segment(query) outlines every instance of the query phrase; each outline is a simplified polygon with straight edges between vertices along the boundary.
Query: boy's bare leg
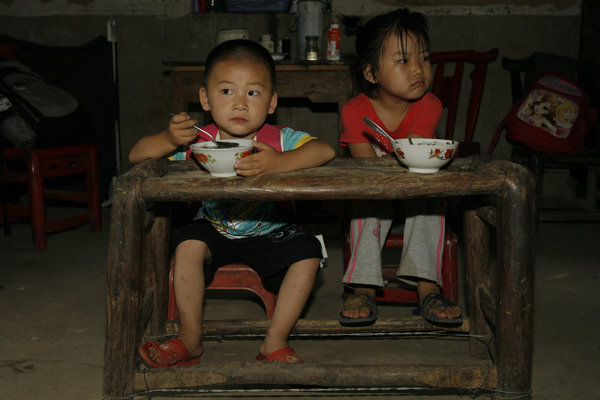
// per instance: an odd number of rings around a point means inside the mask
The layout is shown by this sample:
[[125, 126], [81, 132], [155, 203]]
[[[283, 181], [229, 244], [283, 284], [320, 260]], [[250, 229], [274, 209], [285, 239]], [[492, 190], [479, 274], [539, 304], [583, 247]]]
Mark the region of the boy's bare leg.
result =
[[[419, 280], [417, 284], [417, 288], [419, 299], [421, 302], [425, 297], [431, 293], [440, 293], [439, 286], [434, 282], [423, 280]], [[451, 319], [459, 317], [461, 314], [461, 309], [458, 305], [451, 307], [441, 306], [434, 310], [435, 317], [442, 318]]]
[[288, 347], [288, 337], [290, 333], [300, 316], [311, 292], [319, 266], [320, 260], [315, 258], [300, 261], [291, 265], [287, 272], [281, 285], [273, 317], [265, 338], [260, 347], [260, 352], [264, 357], [283, 348]]
[[[205, 243], [197, 240], [188, 240], [179, 244], [175, 251], [174, 280], [175, 295], [181, 327], [181, 332], [178, 338], [187, 348], [191, 358], [198, 357], [203, 353], [202, 336], [202, 326], [204, 291], [205, 284], [203, 267], [205, 259], [209, 257], [210, 253]], [[150, 357], [156, 362], [160, 361], [160, 353], [152, 346], [149, 350]]]

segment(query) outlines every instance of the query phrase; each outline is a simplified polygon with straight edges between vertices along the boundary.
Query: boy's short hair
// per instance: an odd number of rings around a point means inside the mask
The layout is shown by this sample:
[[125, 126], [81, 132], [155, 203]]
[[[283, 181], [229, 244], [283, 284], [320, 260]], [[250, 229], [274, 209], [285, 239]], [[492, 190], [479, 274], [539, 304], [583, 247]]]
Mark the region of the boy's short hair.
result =
[[275, 64], [273, 58], [266, 48], [259, 44], [250, 40], [240, 39], [234, 39], [222, 43], [216, 46], [209, 54], [206, 60], [205, 65], [204, 83], [207, 87], [210, 76], [216, 64], [223, 61], [230, 60], [242, 62], [251, 62], [262, 65], [267, 69], [273, 90], [275, 90], [276, 79], [275, 78]]
[[358, 58], [352, 69], [352, 75], [355, 83], [360, 90], [369, 96], [373, 94], [377, 89], [377, 85], [370, 82], [365, 79], [363, 72], [369, 64], [375, 72], [377, 70], [384, 45], [387, 38], [394, 34], [400, 38], [401, 44], [404, 48], [404, 38], [409, 33], [414, 34], [420, 47], [428, 52], [431, 46], [428, 29], [427, 19], [423, 14], [416, 12], [412, 12], [407, 9], [401, 8], [394, 11], [375, 17], [368, 21], [358, 33], [355, 46]]

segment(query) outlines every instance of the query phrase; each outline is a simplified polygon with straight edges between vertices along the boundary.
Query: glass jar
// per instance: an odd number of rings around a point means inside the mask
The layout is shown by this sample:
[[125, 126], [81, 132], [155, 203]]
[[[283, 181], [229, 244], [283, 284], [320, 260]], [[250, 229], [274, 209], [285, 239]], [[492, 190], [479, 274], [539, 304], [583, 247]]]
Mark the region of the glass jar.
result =
[[305, 56], [305, 60], [310, 61], [318, 61], [319, 57], [319, 46], [318, 42], [319, 36], [306, 36]]

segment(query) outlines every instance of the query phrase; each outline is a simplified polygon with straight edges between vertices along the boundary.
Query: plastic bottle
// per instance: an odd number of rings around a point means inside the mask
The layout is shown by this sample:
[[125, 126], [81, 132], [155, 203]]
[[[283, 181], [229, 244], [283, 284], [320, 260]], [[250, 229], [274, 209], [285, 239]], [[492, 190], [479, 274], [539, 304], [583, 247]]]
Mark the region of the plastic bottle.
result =
[[327, 38], [327, 60], [337, 61], [341, 59], [340, 49], [341, 41], [341, 36], [340, 32], [339, 25], [335, 19], [331, 23], [328, 33]]

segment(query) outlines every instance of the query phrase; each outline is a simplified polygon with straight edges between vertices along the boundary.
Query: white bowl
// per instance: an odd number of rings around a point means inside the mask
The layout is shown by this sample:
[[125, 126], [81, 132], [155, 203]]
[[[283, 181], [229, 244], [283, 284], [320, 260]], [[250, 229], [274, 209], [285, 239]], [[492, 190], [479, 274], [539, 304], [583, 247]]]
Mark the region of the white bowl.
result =
[[219, 177], [227, 177], [236, 176], [234, 165], [236, 160], [251, 154], [255, 151], [251, 140], [245, 139], [224, 139], [218, 141], [235, 142], [240, 146], [228, 148], [219, 148], [211, 141], [196, 143], [189, 146], [202, 166], [209, 171], [212, 176]]
[[447, 140], [443, 139], [419, 138], [411, 138], [412, 145], [407, 137], [406, 139], [397, 139], [392, 142], [396, 155], [401, 162], [408, 167], [409, 171], [420, 173], [435, 173], [443, 166], [448, 163], [455, 157], [459, 143], [458, 141]]
[[272, 58], [276, 61], [281, 60], [283, 60], [287, 54], [288, 53], [271, 53]]

